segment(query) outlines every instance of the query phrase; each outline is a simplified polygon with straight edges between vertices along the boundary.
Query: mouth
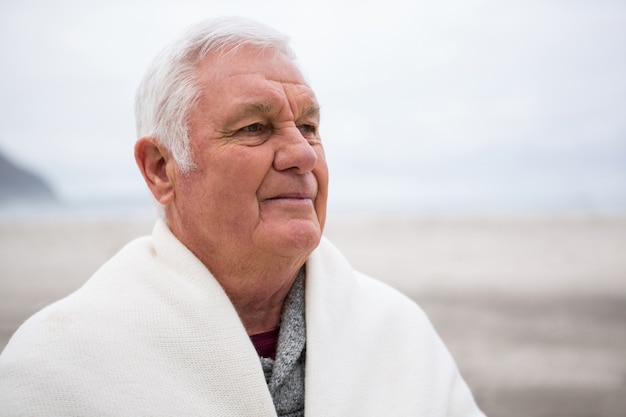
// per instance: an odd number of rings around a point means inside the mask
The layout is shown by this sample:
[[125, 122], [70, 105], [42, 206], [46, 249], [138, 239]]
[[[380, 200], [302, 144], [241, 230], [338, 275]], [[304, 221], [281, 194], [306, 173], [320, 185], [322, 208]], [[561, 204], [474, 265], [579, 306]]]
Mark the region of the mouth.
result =
[[315, 199], [311, 195], [305, 194], [293, 194], [283, 194], [264, 199], [262, 202], [283, 202], [302, 203], [311, 202]]
[[313, 205], [315, 199], [315, 195], [311, 193], [305, 192], [290, 192], [278, 194], [267, 198], [262, 199], [260, 202], [264, 204], [276, 204], [285, 205], [290, 207], [307, 206]]
[[312, 200], [313, 198], [312, 196], [308, 194], [294, 193], [289, 193], [285, 194], [281, 194], [267, 199], [265, 200], [280, 200], [285, 199], [304, 200]]

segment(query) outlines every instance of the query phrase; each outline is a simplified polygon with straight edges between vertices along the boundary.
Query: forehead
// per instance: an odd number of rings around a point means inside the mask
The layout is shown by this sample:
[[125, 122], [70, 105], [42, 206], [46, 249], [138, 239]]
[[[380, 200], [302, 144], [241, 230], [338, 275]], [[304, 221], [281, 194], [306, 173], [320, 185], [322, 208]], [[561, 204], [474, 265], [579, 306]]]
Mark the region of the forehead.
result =
[[201, 93], [199, 106], [204, 102], [212, 105], [244, 106], [252, 103], [262, 103], [274, 104], [278, 101], [288, 101], [290, 106], [317, 106], [317, 101], [314, 93], [293, 61], [281, 53], [262, 49], [252, 46], [243, 46], [234, 51], [219, 55], [214, 54], [206, 57], [198, 64], [198, 83]]

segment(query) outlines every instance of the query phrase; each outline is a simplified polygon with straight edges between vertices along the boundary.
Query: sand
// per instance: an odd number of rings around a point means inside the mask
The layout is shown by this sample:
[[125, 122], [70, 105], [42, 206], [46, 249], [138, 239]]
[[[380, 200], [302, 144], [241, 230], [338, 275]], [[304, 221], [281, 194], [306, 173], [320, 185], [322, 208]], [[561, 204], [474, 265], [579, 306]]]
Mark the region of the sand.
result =
[[[357, 216], [342, 215], [330, 218], [326, 234], [346, 255], [357, 268], [394, 286], [418, 302], [426, 311], [456, 359], [479, 404], [488, 415], [503, 417], [624, 417], [626, 408], [626, 218], [494, 219], [479, 220]], [[38, 221], [0, 222], [0, 349], [4, 346], [18, 325], [31, 314], [81, 285], [99, 265], [133, 237], [150, 232], [150, 221]]]

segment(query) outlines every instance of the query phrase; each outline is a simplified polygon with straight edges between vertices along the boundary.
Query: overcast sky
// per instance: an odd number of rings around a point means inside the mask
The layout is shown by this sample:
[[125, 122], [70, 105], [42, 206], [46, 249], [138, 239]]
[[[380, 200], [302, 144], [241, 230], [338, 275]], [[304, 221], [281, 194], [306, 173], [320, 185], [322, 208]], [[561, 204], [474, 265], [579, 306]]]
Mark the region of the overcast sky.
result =
[[149, 61], [163, 46], [191, 24], [206, 17], [235, 14], [255, 18], [290, 35], [299, 60], [322, 105], [322, 133], [331, 170], [331, 208], [399, 209], [433, 213], [441, 211], [626, 211], [626, 1], [531, 0], [386, 1], [338, 0], [307, 2], [269, 0], [141, 1], [0, 0], [0, 151], [45, 175], [63, 198], [75, 201], [98, 198], [148, 197], [131, 155], [135, 139], [133, 108], [134, 91]]

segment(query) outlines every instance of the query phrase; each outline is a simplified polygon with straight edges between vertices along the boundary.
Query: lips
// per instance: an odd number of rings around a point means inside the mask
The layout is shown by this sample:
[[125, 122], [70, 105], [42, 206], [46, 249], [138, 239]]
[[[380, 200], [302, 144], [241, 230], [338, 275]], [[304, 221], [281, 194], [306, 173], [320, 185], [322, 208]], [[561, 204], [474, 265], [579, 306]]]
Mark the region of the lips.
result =
[[307, 207], [313, 204], [314, 198], [310, 194], [290, 193], [286, 193], [284, 194], [280, 194], [267, 199], [261, 200], [261, 204], [274, 204], [287, 205], [290, 207], [306, 206]]
[[285, 189], [271, 192], [263, 193], [266, 195], [259, 198], [259, 202], [274, 201], [279, 201], [283, 200], [288, 201], [308, 201], [306, 200], [314, 201], [316, 197], [317, 193], [315, 187], [306, 187], [304, 190], [302, 187], [299, 189], [295, 189], [293, 188], [289, 190]]
[[272, 200], [292, 199], [297, 200], [313, 200], [314, 196], [310, 195], [311, 194], [291, 193], [284, 193], [286, 194], [281, 194], [276, 196], [265, 199], [265, 201]]
[[303, 201], [308, 200], [313, 201], [316, 199], [318, 189], [317, 182], [313, 176], [303, 176], [298, 178], [274, 178], [270, 181], [266, 181], [258, 191], [257, 198], [259, 202], [280, 201]]

